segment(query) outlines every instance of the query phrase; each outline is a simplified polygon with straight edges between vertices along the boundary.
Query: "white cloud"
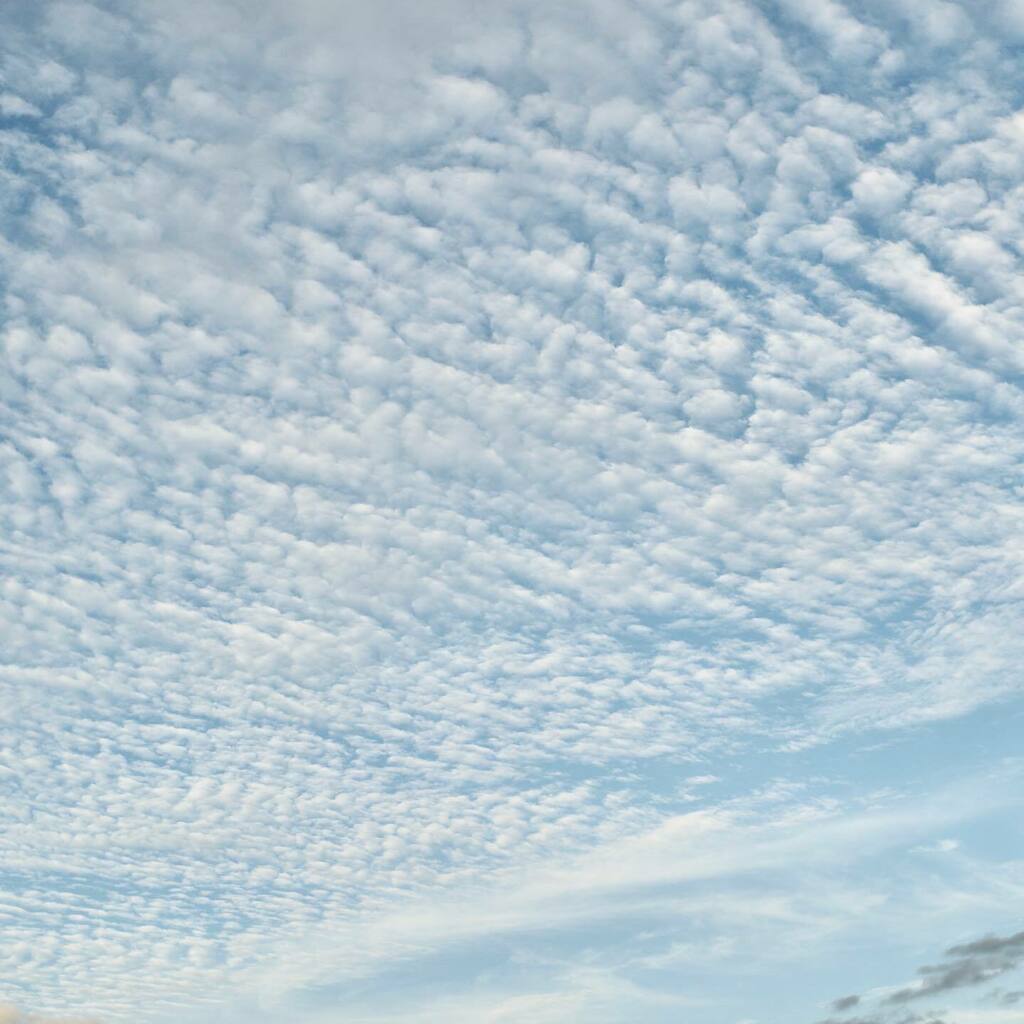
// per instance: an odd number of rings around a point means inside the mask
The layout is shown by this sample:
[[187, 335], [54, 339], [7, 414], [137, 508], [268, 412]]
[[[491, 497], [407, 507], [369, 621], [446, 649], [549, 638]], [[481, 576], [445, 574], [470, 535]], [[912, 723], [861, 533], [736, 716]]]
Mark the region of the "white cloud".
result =
[[[888, 5], [703, 3], [469, 4], [88, 4], [70, 1], [5, 12], [0, 266], [5, 280], [0, 372], [4, 791], [11, 952], [0, 951], [3, 999], [71, 1013], [84, 1004], [111, 1021], [189, 1013], [269, 969], [297, 933], [384, 936], [317, 955], [327, 973], [362, 955], [370, 967], [444, 943], [436, 922], [456, 891], [493, 894], [505, 878], [611, 872], [626, 889], [647, 872], [671, 885], [710, 840], [672, 829], [733, 824], [708, 801], [764, 775], [845, 773], [848, 745], [982, 713], [1019, 699], [1020, 619], [1020, 117], [1014, 108], [1015, 56], [996, 45], [1003, 20], [947, 4]], [[496, 982], [493, 1007], [451, 992], [452, 1020], [615, 1013], [640, 983], [625, 970], [601, 988], [578, 962], [530, 992]], [[806, 911], [823, 934], [857, 915], [790, 891], [761, 903], [779, 936]], [[761, 857], [818, 856], [799, 822], [800, 842], [738, 832]], [[530, 916], [504, 904], [457, 934], [472, 940]], [[417, 942], [389, 924], [394, 903], [425, 908]], [[565, 918], [591, 920], [605, 890], [595, 884]], [[536, 923], [547, 926], [554, 889], [535, 898]], [[826, 771], [814, 751], [845, 751]], [[733, 864], [724, 838], [711, 866]]]

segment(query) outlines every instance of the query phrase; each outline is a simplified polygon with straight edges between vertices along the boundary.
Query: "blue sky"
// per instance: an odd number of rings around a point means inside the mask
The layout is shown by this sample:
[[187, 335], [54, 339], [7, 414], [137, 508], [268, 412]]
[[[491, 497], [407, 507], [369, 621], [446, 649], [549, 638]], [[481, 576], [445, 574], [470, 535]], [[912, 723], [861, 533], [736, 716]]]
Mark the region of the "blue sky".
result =
[[1024, 368], [1024, 7], [1017, 0], [689, 1], [390, 0], [12, 1], [0, 9], [0, 481], [0, 1024], [816, 1024], [1012, 1024], [1024, 1021], [1022, 372]]

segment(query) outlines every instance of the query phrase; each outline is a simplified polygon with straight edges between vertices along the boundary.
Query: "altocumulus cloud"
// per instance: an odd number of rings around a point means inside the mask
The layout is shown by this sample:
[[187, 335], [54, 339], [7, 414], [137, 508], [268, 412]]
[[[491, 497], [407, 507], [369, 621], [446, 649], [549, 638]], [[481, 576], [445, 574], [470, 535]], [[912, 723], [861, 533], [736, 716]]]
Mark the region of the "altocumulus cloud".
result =
[[[895, 913], [909, 938], [898, 962], [912, 968], [924, 934], [980, 934], [1024, 896], [1019, 862], [995, 839], [1019, 811], [1020, 766], [978, 742], [979, 723], [1015, 721], [1021, 698], [1022, 217], [1024, 8], [1014, 2], [733, 0], [375, 4], [43, 0], [3, 5], [0, 98], [0, 339], [2, 858], [0, 997], [47, 1014], [95, 1013], [105, 1020], [709, 1021], [810, 1019], [830, 993], [874, 984], [861, 973], [798, 993], [771, 990], [788, 967], [868, 947]], [[966, 964], [988, 972], [1011, 954], [976, 950], [921, 975], [936, 993]], [[920, 742], [921, 773], [890, 752]]]

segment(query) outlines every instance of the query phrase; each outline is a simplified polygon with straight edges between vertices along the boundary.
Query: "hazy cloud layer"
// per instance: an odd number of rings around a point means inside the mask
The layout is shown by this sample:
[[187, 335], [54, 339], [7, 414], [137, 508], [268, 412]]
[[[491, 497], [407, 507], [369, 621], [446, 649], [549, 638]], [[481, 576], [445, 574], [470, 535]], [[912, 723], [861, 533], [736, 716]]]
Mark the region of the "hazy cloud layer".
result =
[[[1014, 856], [948, 839], [981, 813], [1013, 819], [1020, 766], [947, 774], [953, 755], [932, 749], [907, 791], [859, 751], [948, 726], [977, 760], [972, 723], [1019, 713], [1024, 509], [1021, 504], [1024, 161], [1022, 10], [1016, 4], [735, 2], [538, 4], [104, 3], [7, 3], [0, 14], [0, 272], [3, 282], [0, 388], [3, 871], [0, 997], [47, 1014], [101, 1014], [105, 1020], [224, 1019], [244, 999], [248, 1018], [406, 1020], [443, 1005], [447, 1021], [614, 1021], [641, 1005], [648, 1020], [726, 1020], [688, 964], [742, 977], [753, 947], [790, 960], [862, 937], [897, 908], [916, 935], [1005, 912], [1024, 891]], [[464, 942], [485, 953], [365, 995], [330, 987], [410, 966]], [[1010, 953], [974, 950], [925, 971], [915, 992], [951, 989], [974, 968], [994, 979]], [[508, 957], [485, 940], [554, 930], [559, 943], [523, 939]], [[735, 1019], [766, 1017], [723, 981]], [[423, 985], [418, 1010], [372, 1002]], [[676, 916], [662, 918], [651, 885], [672, 887]], [[789, 1009], [811, 1018], [818, 995]]]
[[26, 1013], [11, 1004], [0, 1004], [0, 1024], [89, 1024], [91, 1023], [80, 1018], [40, 1016], [36, 1014]]

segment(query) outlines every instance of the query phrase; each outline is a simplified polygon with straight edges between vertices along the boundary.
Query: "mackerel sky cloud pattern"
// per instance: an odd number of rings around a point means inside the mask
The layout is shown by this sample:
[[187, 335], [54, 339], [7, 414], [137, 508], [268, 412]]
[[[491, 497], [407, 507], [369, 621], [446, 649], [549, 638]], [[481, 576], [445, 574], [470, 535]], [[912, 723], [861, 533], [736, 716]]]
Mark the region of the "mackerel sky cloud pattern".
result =
[[1024, 7], [1019, 2], [654, 0], [295, 2], [14, 0], [0, 7], [0, 931], [0, 1021], [213, 1024], [660, 1022], [779, 1024], [820, 1019], [1020, 1023], [1021, 957], [980, 951], [978, 984], [941, 985], [942, 951], [1019, 935], [1024, 911], [1022, 809], [1024, 224]]

